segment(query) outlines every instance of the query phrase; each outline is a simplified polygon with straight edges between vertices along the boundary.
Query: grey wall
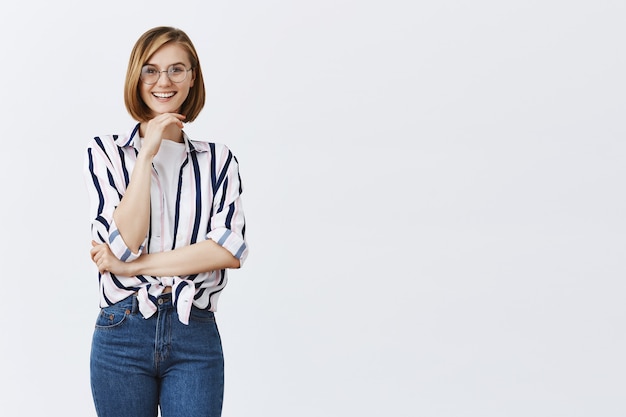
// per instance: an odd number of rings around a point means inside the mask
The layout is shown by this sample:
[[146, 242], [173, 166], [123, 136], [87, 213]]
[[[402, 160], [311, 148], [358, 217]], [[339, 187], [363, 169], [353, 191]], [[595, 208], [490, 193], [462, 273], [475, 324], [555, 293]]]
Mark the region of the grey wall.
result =
[[252, 416], [623, 417], [626, 366], [624, 333], [625, 167], [625, 4], [618, 1], [319, 1], [125, 2], [24, 1], [3, 6], [0, 21], [2, 151], [0, 155], [2, 198], [0, 269], [2, 281], [0, 360], [4, 388], [0, 392], [0, 410], [7, 416], [93, 416], [88, 370], [90, 338], [98, 306], [96, 271], [89, 261], [89, 223], [82, 168], [85, 143], [94, 135], [124, 132], [134, 124], [124, 110], [122, 91], [128, 56], [137, 37], [150, 27], [163, 24], [181, 27], [192, 37], [200, 54], [208, 92], [207, 106], [187, 132], [195, 138], [227, 143], [241, 164], [251, 254], [244, 268], [233, 272], [217, 311], [227, 365], [224, 417]]

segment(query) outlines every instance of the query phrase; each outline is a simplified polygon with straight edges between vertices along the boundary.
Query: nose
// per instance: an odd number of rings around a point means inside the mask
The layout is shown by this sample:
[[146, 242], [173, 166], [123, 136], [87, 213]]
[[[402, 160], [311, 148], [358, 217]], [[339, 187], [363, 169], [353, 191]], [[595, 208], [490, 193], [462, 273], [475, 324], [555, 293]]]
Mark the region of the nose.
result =
[[159, 73], [159, 77], [156, 83], [157, 85], [161, 85], [166, 86], [171, 84], [171, 80], [170, 80], [168, 75], [168, 71], [160, 71]]

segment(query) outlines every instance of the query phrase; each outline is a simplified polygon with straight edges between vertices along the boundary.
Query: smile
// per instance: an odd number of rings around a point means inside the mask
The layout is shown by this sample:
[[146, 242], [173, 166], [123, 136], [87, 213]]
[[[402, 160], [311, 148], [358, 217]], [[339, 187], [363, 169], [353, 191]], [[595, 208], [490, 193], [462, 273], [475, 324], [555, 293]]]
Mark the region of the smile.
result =
[[175, 95], [175, 92], [161, 93], [154, 92], [152, 93], [155, 97], [164, 99], [169, 98]]

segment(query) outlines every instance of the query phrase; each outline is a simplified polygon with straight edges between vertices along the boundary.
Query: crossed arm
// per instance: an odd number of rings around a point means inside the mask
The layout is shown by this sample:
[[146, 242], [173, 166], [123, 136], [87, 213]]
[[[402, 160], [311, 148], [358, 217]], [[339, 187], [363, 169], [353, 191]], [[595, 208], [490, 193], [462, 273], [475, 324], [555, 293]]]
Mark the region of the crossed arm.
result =
[[[92, 241], [91, 258], [101, 273], [108, 272], [123, 276], [147, 275], [158, 276], [188, 275], [215, 270], [240, 267], [240, 261], [229, 250], [210, 239], [165, 252], [143, 254], [132, 260], [120, 260], [113, 252], [109, 244]], [[152, 166], [152, 161], [159, 149], [163, 136], [180, 134], [183, 116], [175, 114], [161, 114], [146, 124], [143, 143], [132, 172], [129, 184], [123, 197], [113, 212], [113, 217], [121, 237], [128, 248], [134, 253], [139, 253], [148, 231], [150, 223], [150, 189]]]
[[175, 249], [171, 251], [148, 254], [144, 254], [132, 262], [123, 262], [114, 255], [106, 243], [100, 244], [92, 240], [91, 258], [101, 272], [110, 272], [117, 275], [126, 276], [146, 275], [159, 276], [189, 275], [214, 270], [240, 267], [240, 261], [227, 250], [212, 240], [206, 240], [191, 245]]

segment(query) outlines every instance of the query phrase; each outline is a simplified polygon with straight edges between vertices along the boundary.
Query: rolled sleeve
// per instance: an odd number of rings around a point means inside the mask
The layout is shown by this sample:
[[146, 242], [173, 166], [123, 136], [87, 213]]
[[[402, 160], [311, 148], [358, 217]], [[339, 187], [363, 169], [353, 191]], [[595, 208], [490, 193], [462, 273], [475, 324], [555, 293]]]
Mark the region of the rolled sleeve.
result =
[[214, 241], [226, 249], [236, 258], [240, 261], [241, 267], [247, 257], [248, 251], [247, 243], [243, 237], [226, 228], [223, 227], [212, 230], [206, 237]]
[[138, 258], [141, 254], [143, 250], [145, 243], [140, 246], [138, 251], [135, 253], [131, 251], [124, 241], [113, 219], [111, 223], [112, 226], [109, 232], [108, 239], [108, 243], [111, 250], [116, 257], [125, 262], [130, 262]]
[[227, 173], [215, 193], [214, 204], [214, 213], [210, 223], [210, 229], [206, 237], [214, 241], [226, 249], [236, 258], [240, 261], [240, 266], [242, 266], [248, 255], [248, 246], [245, 237], [245, 220], [241, 196], [243, 190], [237, 161], [234, 155], [225, 169]]

